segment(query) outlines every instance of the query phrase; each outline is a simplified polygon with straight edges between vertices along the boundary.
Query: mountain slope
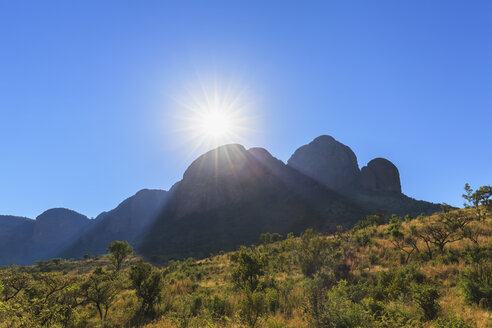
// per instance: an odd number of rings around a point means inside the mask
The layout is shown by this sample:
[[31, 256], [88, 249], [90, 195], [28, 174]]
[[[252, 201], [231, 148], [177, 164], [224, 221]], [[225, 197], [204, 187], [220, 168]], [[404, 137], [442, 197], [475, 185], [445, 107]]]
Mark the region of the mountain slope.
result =
[[264, 149], [254, 148], [247, 151], [240, 145], [226, 145], [206, 153], [193, 162], [183, 175], [183, 179], [174, 187], [167, 205], [139, 248], [142, 253], [155, 261], [159, 261], [190, 256], [203, 257], [212, 252], [233, 249], [239, 245], [257, 242], [260, 234], [264, 232], [299, 232], [309, 227], [325, 230], [333, 230], [339, 224], [349, 226], [362, 217], [366, 212], [355, 204], [274, 158]]
[[92, 222], [85, 216], [69, 209], [60, 208], [56, 208], [45, 211], [34, 220], [25, 218], [13, 217], [0, 217], [0, 255], [0, 265], [21, 264], [32, 264], [34, 261], [51, 258], [57, 256], [59, 250], [64, 248], [66, 244], [83, 234]]
[[105, 253], [109, 243], [115, 240], [122, 240], [127, 241], [132, 244], [136, 244], [138, 239], [153, 222], [156, 216], [163, 208], [168, 198], [168, 193], [163, 190], [155, 190], [143, 189], [125, 200], [114, 209], [110, 211], [101, 213], [94, 221], [90, 229], [82, 235], [73, 243], [60, 253], [64, 257], [78, 257], [88, 253], [95, 254]]

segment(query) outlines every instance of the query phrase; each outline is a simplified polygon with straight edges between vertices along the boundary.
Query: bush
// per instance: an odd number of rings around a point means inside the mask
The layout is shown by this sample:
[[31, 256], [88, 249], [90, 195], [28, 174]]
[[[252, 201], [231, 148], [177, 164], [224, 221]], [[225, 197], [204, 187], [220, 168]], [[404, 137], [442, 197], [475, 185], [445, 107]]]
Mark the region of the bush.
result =
[[306, 310], [309, 316], [309, 320], [312, 326], [319, 328], [340, 327], [370, 327], [373, 321], [370, 312], [361, 305], [351, 301], [349, 295], [351, 291], [344, 280], [339, 281], [337, 285], [327, 291], [323, 285], [323, 280], [317, 276], [307, 281], [306, 291], [308, 303]]
[[231, 255], [231, 260], [236, 263], [236, 265], [232, 273], [232, 279], [236, 286], [237, 287], [244, 290], [253, 291], [257, 289], [260, 282], [260, 278], [264, 275], [268, 262], [268, 258], [266, 255], [259, 252], [246, 249], [243, 249]]
[[441, 318], [437, 319], [435, 323], [434, 328], [470, 328], [473, 326], [468, 325], [463, 319], [454, 317], [450, 317], [452, 318]]
[[338, 260], [339, 256], [339, 242], [334, 240], [329, 240], [321, 235], [317, 232], [311, 229], [307, 229], [301, 236], [301, 241], [297, 251], [297, 260], [301, 268], [303, 274], [308, 277], [313, 277], [315, 274], [320, 272], [323, 267], [329, 268], [333, 268]]
[[259, 319], [265, 314], [267, 314], [268, 310], [266, 299], [265, 295], [262, 292], [256, 291], [252, 292], [247, 292], [246, 297], [239, 302], [240, 313], [242, 319], [248, 326], [252, 328], [256, 327], [259, 322]]
[[465, 300], [469, 303], [474, 303], [479, 305], [484, 308], [492, 309], [492, 265], [486, 263], [482, 263], [471, 268], [466, 269], [461, 276], [459, 284], [463, 292]]
[[414, 327], [421, 327], [420, 319], [414, 315], [401, 308], [391, 309], [386, 308], [383, 312], [381, 316], [375, 324], [374, 327], [383, 328], [395, 328], [399, 327], [403, 328]]
[[439, 312], [440, 308], [438, 303], [436, 302], [439, 297], [438, 290], [436, 286], [412, 284], [412, 298], [415, 304], [419, 307], [423, 314], [422, 319], [425, 321], [432, 320], [436, 318]]
[[378, 280], [375, 290], [375, 297], [379, 300], [384, 300], [387, 298], [392, 299], [396, 299], [400, 297], [404, 297], [410, 295], [410, 286], [412, 283], [416, 283], [420, 284], [424, 282], [425, 276], [413, 265], [408, 265], [396, 271], [385, 271], [380, 273], [377, 278]]
[[214, 298], [209, 300], [208, 303], [207, 307], [208, 307], [213, 317], [217, 319], [224, 317], [226, 314], [226, 308], [227, 304], [225, 300], [216, 295]]
[[136, 295], [141, 301], [141, 305], [139, 312], [146, 317], [152, 318], [157, 314], [156, 307], [161, 302], [163, 285], [163, 275], [154, 267], [151, 264], [141, 261], [131, 267], [130, 278], [132, 285], [136, 290]]

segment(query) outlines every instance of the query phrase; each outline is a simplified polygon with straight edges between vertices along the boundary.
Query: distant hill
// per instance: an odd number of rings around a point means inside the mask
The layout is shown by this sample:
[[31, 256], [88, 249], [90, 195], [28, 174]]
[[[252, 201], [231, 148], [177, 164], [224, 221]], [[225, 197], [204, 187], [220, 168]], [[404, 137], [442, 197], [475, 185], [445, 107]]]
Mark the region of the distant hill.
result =
[[125, 240], [133, 244], [137, 244], [137, 239], [146, 229], [165, 204], [167, 193], [162, 190], [150, 190], [144, 189], [124, 201], [116, 208], [110, 211], [101, 213], [97, 218], [92, 220], [83, 215], [71, 210], [60, 208], [47, 210], [34, 220], [26, 218], [11, 216], [0, 216], [0, 265], [20, 264], [29, 265], [39, 260], [44, 260], [56, 257], [62, 257], [66, 258], [79, 257], [87, 253], [98, 254], [105, 253], [107, 245], [114, 240]]
[[126, 241], [133, 245], [138, 243], [140, 238], [146, 231], [153, 222], [157, 215], [165, 206], [168, 196], [168, 192], [161, 190], [154, 190], [144, 189], [120, 203], [116, 208], [110, 211], [102, 213], [96, 217], [91, 227], [74, 242], [68, 246], [59, 254], [64, 257], [80, 257], [87, 253], [96, 254], [105, 253], [109, 243], [115, 240], [121, 240]]
[[0, 232], [1, 238], [0, 265], [19, 264], [31, 264], [37, 260], [53, 258], [65, 244], [84, 233], [91, 223], [87, 217], [69, 209], [60, 208], [56, 208], [45, 211], [34, 220], [25, 218], [8, 216], [0, 217]]

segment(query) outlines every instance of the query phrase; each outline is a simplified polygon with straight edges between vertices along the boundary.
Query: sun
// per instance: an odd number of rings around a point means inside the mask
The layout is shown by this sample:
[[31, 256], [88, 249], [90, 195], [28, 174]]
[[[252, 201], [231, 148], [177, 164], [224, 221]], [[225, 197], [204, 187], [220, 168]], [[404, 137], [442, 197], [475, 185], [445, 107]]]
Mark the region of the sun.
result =
[[201, 119], [201, 132], [205, 136], [215, 138], [226, 138], [231, 132], [232, 134], [233, 121], [226, 111], [217, 109], [213, 109], [212, 111], [204, 113]]
[[184, 136], [184, 140], [192, 146], [189, 152], [194, 153], [209, 150], [221, 145], [234, 143], [247, 144], [256, 128], [256, 117], [252, 115], [253, 99], [246, 88], [242, 88], [237, 85], [229, 83], [219, 83], [215, 80], [208, 83], [200, 79], [200, 83], [196, 88], [191, 88], [177, 98], [178, 110], [179, 115], [175, 117], [179, 132]]

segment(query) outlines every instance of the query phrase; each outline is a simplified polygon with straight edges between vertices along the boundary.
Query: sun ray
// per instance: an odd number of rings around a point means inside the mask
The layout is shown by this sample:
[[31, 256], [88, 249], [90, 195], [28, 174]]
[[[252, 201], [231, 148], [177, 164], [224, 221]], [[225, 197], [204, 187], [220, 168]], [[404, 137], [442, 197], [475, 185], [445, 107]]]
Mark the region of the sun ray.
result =
[[225, 144], [236, 143], [245, 144], [255, 130], [255, 123], [256, 119], [252, 114], [252, 97], [249, 96], [248, 89], [233, 83], [220, 83], [216, 77], [208, 84], [203, 78], [199, 78], [197, 88], [187, 88], [183, 94], [174, 100], [178, 107], [178, 112], [175, 116], [179, 132], [184, 135], [187, 143], [192, 143], [189, 148], [192, 152], [191, 156], [195, 156], [197, 151], [205, 151]]

